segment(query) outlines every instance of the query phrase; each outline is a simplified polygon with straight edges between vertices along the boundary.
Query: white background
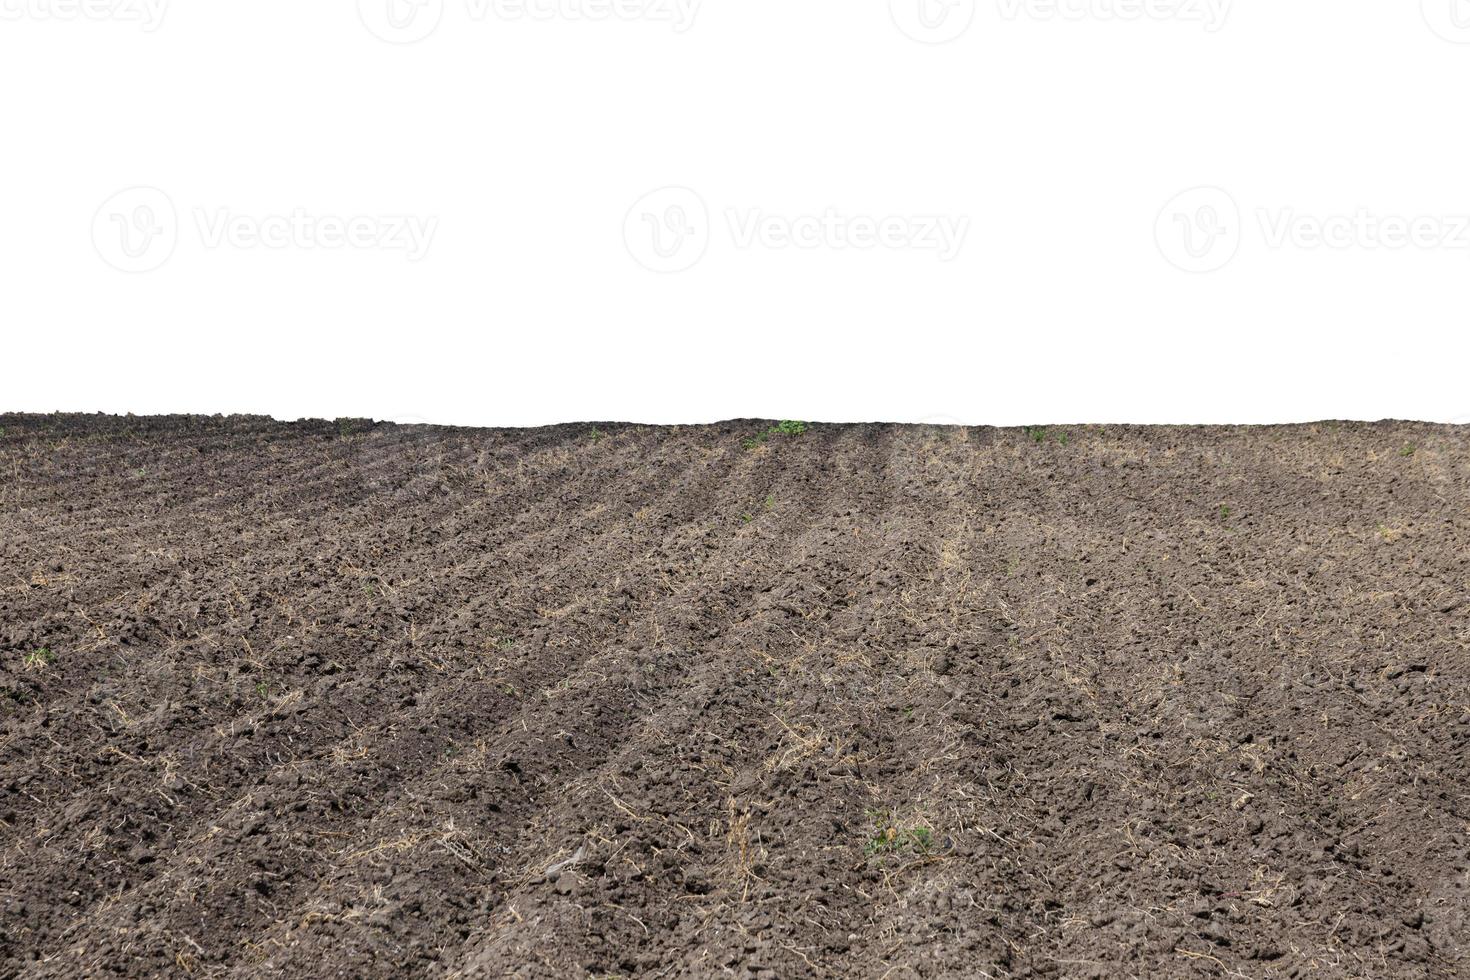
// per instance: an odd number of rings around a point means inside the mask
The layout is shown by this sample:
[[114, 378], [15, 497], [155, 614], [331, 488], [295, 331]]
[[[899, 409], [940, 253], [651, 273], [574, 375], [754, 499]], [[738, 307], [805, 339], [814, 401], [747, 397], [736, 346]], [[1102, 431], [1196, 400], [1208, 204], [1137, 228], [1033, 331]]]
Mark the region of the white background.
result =
[[[387, 0], [0, 0], [1, 410], [248, 413], [520, 425], [579, 420], [708, 421], [737, 416], [1013, 424], [1086, 421], [1255, 422], [1342, 418], [1470, 419], [1466, 323], [1470, 260], [1470, 0], [1009, 0], [702, 0], [690, 25], [672, 0], [599, 0], [395, 0], [403, 32], [391, 29]], [[925, 247], [924, 224], [937, 215], [969, 224], [957, 255]], [[435, 228], [420, 257], [393, 230], [403, 216]], [[333, 240], [332, 223], [366, 217], [358, 243]], [[891, 243], [871, 243], [858, 228], [893, 217]], [[835, 232], [803, 219], [831, 214], [848, 223]], [[292, 214], [327, 235], [284, 230]]]

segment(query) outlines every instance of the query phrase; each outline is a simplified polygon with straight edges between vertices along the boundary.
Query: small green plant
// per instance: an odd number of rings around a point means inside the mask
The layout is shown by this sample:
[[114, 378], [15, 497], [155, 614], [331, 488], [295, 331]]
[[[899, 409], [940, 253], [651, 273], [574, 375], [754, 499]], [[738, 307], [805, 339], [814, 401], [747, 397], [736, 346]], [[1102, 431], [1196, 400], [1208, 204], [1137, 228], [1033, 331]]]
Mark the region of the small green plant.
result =
[[934, 841], [932, 829], [922, 825], [905, 826], [897, 820], [892, 812], [869, 810], [867, 814], [875, 828], [864, 848], [865, 855], [870, 856], [878, 854], [895, 854], [906, 852], [928, 855], [933, 851]]
[[1227, 520], [1231, 515], [1231, 508], [1225, 504], [1219, 504], [1219, 516], [1221, 520]]
[[1414, 445], [1409, 445], [1401, 449], [1399, 455], [1405, 458], [1412, 457], [1416, 452], [1418, 448]]
[[1057, 442], [1061, 445], [1066, 446], [1069, 442], [1069, 433], [1063, 432], [1056, 437]]
[[742, 514], [742, 523], [749, 524], [752, 520], [752, 516], [749, 512]]
[[598, 443], [607, 435], [598, 428], [594, 427], [591, 432], [590, 437], [593, 443]]
[[791, 420], [785, 420], [754, 436], [742, 439], [742, 447], [747, 450], [751, 450], [768, 441], [770, 437], [775, 436], [795, 437], [805, 434], [808, 425], [804, 422]]
[[773, 495], [767, 495], [763, 503], [763, 506], [766, 511], [770, 511], [774, 509], [775, 502]]
[[265, 681], [258, 681], [255, 686], [255, 690], [258, 696], [263, 700], [267, 699], [269, 696], [269, 687]]
[[1035, 444], [1040, 444], [1044, 443], [1048, 433], [1046, 428], [1042, 427], [1027, 427], [1024, 431], [1028, 439]]
[[1404, 531], [1400, 529], [1392, 528], [1384, 524], [1379, 524], [1377, 530], [1377, 535], [1382, 538], [1385, 542], [1393, 542], [1404, 535]]
[[41, 648], [23, 656], [23, 665], [29, 669], [40, 669], [54, 662], [55, 656], [49, 648]]

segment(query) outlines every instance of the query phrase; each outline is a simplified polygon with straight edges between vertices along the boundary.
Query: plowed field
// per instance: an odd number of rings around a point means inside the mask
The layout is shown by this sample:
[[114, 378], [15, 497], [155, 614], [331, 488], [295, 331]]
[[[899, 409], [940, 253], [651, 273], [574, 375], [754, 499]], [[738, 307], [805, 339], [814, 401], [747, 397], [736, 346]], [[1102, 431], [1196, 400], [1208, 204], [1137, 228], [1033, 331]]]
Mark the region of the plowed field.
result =
[[732, 423], [695, 427], [577, 425], [535, 430], [477, 430], [231, 418], [0, 415], [0, 976], [401, 977], [1453, 977], [1470, 975], [1470, 430], [1406, 423], [1230, 428], [1054, 427], [1046, 430]]

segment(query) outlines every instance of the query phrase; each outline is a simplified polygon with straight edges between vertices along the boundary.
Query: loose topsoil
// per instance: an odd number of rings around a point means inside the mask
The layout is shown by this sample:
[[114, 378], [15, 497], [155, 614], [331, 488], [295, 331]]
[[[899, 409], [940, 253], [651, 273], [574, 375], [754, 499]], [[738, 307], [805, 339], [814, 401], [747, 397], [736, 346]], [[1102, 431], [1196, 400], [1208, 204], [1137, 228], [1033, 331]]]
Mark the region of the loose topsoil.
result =
[[1470, 975], [1470, 602], [1470, 430], [1418, 424], [1324, 424], [1258, 428], [1055, 427], [1045, 430], [821, 425], [770, 432], [772, 421], [678, 428], [608, 425], [493, 431], [231, 418], [0, 416], [0, 976], [403, 977], [1449, 977]]

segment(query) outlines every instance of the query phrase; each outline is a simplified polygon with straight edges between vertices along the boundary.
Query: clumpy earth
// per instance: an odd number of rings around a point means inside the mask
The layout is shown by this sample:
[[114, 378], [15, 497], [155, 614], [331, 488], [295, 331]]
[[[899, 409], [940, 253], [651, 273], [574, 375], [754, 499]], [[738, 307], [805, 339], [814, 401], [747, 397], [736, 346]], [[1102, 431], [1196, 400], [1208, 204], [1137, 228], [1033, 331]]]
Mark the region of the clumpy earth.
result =
[[1227, 428], [1054, 427], [1040, 430], [739, 422], [693, 427], [571, 425], [535, 430], [480, 430], [243, 418], [0, 415], [0, 975], [26, 977], [1095, 977], [1393, 978], [1470, 976], [1470, 429], [1403, 423]]

